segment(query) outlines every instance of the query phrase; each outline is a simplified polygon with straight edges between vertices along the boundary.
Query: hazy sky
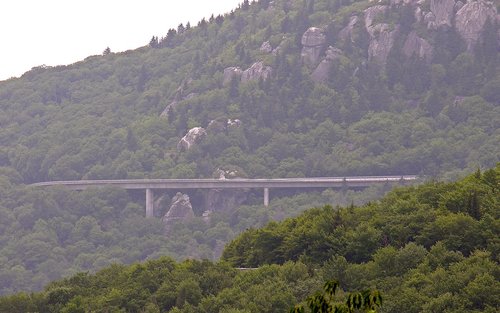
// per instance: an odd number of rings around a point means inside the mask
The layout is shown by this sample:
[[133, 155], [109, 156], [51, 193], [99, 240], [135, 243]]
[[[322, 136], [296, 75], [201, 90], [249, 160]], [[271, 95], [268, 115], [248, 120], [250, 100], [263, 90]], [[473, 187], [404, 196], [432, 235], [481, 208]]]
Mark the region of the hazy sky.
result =
[[88, 56], [100, 54], [108, 45], [113, 52], [124, 51], [146, 45], [153, 35], [160, 37], [165, 36], [169, 28], [176, 28], [178, 24], [190, 21], [194, 26], [201, 18], [228, 12], [237, 7], [241, 0], [0, 0], [0, 80], [19, 76], [33, 67], [45, 64], [50, 66], [70, 64], [83, 59]]

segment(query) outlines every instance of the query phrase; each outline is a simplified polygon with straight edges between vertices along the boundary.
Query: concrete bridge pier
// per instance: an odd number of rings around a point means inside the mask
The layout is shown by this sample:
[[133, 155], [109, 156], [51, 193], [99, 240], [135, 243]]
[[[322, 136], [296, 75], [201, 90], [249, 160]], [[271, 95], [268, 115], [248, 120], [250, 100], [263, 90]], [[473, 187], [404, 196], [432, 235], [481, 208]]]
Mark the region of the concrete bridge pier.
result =
[[269, 206], [269, 188], [264, 188], [264, 206], [267, 206], [265, 207]]
[[154, 216], [154, 197], [153, 190], [148, 188], [147, 190], [146, 188], [146, 218], [153, 218]]

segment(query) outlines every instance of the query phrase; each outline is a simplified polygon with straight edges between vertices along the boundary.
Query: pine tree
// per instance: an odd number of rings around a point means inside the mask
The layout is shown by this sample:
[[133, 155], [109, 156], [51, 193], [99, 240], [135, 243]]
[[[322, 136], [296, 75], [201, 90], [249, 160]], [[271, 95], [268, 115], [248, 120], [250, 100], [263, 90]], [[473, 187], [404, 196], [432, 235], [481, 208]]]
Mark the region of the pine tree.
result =
[[103, 55], [105, 56], [110, 54], [111, 53], [111, 49], [108, 47], [103, 51]]

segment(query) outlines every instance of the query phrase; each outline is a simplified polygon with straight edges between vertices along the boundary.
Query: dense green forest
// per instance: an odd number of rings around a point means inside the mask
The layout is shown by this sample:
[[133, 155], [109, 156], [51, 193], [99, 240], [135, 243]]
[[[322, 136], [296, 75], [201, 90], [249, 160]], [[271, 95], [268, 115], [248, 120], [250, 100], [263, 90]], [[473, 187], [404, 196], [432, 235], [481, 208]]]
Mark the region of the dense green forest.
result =
[[[298, 214], [307, 208], [328, 204], [348, 206], [375, 200], [389, 190], [390, 186], [353, 191], [317, 190], [311, 193], [273, 193], [270, 208], [264, 208], [257, 191], [223, 195], [227, 201], [216, 201], [208, 208], [202, 192], [189, 193], [195, 217], [177, 224], [167, 231], [162, 220], [175, 193], [157, 194], [156, 219], [144, 219], [144, 194], [113, 189], [72, 192], [62, 189], [42, 189], [28, 186], [35, 182], [54, 180], [141, 178], [196, 178], [219, 177], [221, 172], [252, 178], [416, 174], [425, 179], [454, 180], [478, 169], [493, 168], [500, 160], [500, 79], [498, 48], [498, 4], [482, 0], [463, 3], [454, 0], [434, 1], [274, 0], [244, 1], [237, 10], [165, 31], [165, 36], [145, 41], [145, 47], [120, 53], [107, 52], [68, 66], [39, 66], [19, 77], [0, 82], [0, 295], [41, 289], [51, 281], [86, 271], [93, 272], [112, 264], [127, 264], [168, 256], [178, 261], [190, 258], [217, 260], [225, 244], [242, 231]], [[307, 252], [301, 260], [299, 250], [259, 256], [250, 251], [241, 264], [259, 264], [292, 260], [309, 264]], [[349, 247], [324, 240], [345, 255], [347, 262], [366, 262], [373, 251], [353, 252]], [[234, 243], [224, 252], [228, 261], [236, 262], [230, 251], [239, 246]], [[432, 239], [411, 239], [429, 250]], [[483, 243], [475, 243], [468, 250], [491, 249]], [[360, 243], [346, 233], [339, 240]], [[419, 227], [433, 217], [422, 213]], [[396, 238], [400, 243], [395, 249], [403, 249], [404, 238]], [[208, 210], [211, 214], [208, 221], [201, 216]], [[286, 304], [304, 298], [296, 295]], [[466, 261], [471, 256], [460, 250]], [[377, 231], [370, 240], [379, 240]], [[341, 281], [348, 289], [354, 285]], [[315, 277], [313, 286], [321, 286]]]
[[[338, 279], [342, 288], [340, 297], [353, 290], [378, 289], [384, 300], [380, 312], [497, 312], [500, 307], [500, 269], [499, 265], [500, 241], [500, 163], [496, 168], [483, 172], [479, 171], [458, 182], [450, 183], [431, 182], [415, 187], [398, 188], [379, 201], [361, 206], [351, 206], [343, 208], [327, 206], [308, 210], [298, 217], [270, 223], [261, 229], [250, 229], [239, 236], [227, 246], [219, 263], [191, 260], [178, 263], [166, 257], [144, 263], [127, 266], [114, 264], [93, 275], [84, 272], [50, 284], [42, 292], [32, 294], [22, 293], [0, 298], [0, 312], [262, 312], [285, 312], [320, 288], [325, 280]], [[259, 268], [243, 270], [236, 268], [242, 266]]]

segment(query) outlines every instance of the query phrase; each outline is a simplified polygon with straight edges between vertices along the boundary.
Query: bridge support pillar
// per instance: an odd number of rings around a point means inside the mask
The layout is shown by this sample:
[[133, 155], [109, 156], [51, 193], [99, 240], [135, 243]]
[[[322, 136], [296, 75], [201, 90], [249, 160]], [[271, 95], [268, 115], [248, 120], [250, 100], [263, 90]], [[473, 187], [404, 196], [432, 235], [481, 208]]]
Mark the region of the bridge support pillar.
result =
[[147, 190], [146, 188], [146, 218], [150, 218], [154, 217], [154, 199], [153, 190], [148, 188]]
[[264, 206], [267, 206], [265, 207], [269, 206], [269, 188], [264, 188]]

